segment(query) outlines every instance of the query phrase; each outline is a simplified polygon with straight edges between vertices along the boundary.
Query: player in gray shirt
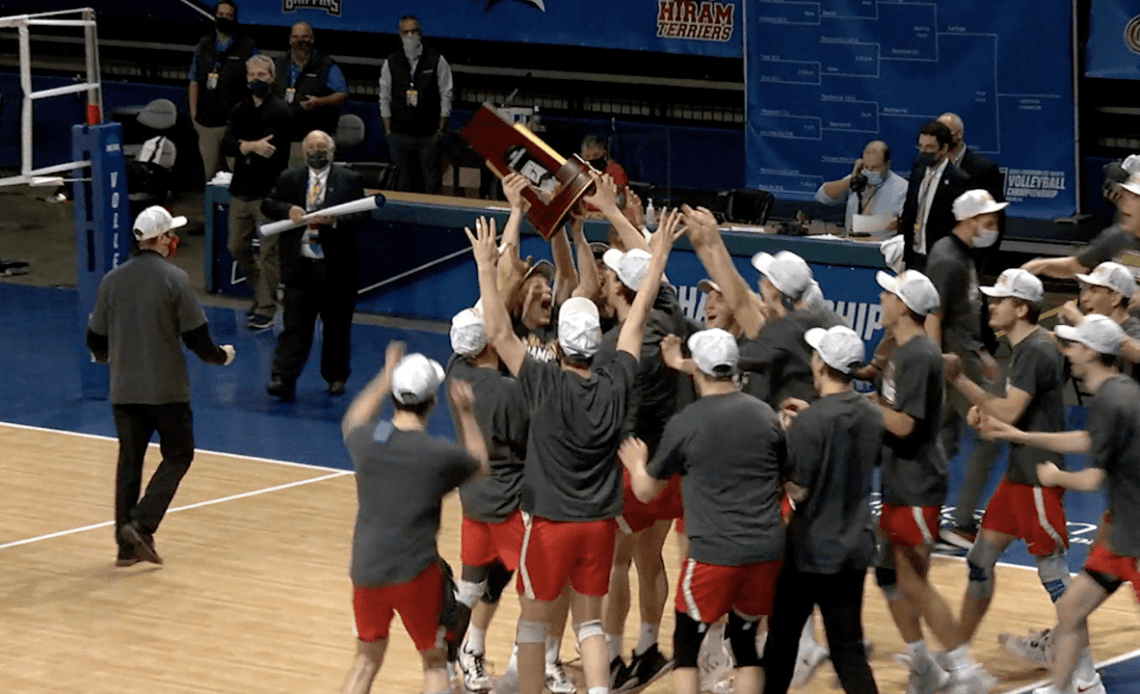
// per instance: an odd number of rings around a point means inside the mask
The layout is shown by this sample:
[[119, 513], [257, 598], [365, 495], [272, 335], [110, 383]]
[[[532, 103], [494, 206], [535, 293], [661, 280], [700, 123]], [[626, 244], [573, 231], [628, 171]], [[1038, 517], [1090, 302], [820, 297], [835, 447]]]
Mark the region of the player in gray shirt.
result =
[[[140, 249], [133, 257], [104, 276], [87, 327], [86, 342], [96, 361], [110, 363], [110, 398], [119, 447], [115, 500], [115, 535], [118, 545], [117, 566], [130, 566], [142, 560], [162, 564], [154, 546], [153, 537], [194, 457], [190, 386], [182, 342], [206, 363], [229, 365], [235, 356], [232, 345], [215, 346], [210, 337], [205, 316], [185, 271], [167, 262], [179, 245], [175, 230], [186, 223], [186, 217], [172, 217], [164, 208], [154, 205], [139, 214], [132, 228]], [[139, 499], [145, 453], [153, 433], [157, 432], [163, 459], [150, 479], [144, 496]]]
[[[1078, 325], [1085, 314], [1097, 314], [1109, 316], [1119, 324], [1128, 338], [1140, 339], [1140, 319], [1130, 313], [1130, 305], [1137, 288], [1136, 282], [1128, 268], [1116, 262], [1106, 261], [1096, 266], [1090, 273], [1076, 275], [1081, 287], [1079, 298], [1065, 303], [1061, 308], [1058, 320], [1071, 325]], [[1140, 378], [1140, 367], [1136, 364], [1127, 364], [1127, 360], [1122, 360], [1121, 371]]]
[[1140, 385], [1117, 371], [1117, 361], [1124, 334], [1118, 323], [1105, 316], [1089, 315], [1077, 327], [1060, 325], [1054, 330], [1075, 375], [1095, 397], [1089, 407], [1087, 431], [1055, 432], [1026, 432], [994, 418], [985, 418], [982, 427], [990, 435], [1023, 445], [1039, 447], [1060, 454], [1088, 454], [1090, 465], [1081, 471], [1065, 472], [1049, 461], [1038, 464], [1036, 473], [1041, 485], [1090, 492], [1106, 488], [1108, 499], [1106, 514], [1084, 566], [1057, 603], [1058, 623], [1049, 635], [1054, 655], [1052, 685], [1034, 690], [1034, 694], [1064, 694], [1075, 691], [1105, 692], [1088, 647], [1087, 617], [1126, 581], [1130, 581], [1140, 603], [1140, 450], [1134, 443], [1140, 435]]
[[872, 474], [880, 461], [883, 443], [883, 417], [875, 406], [852, 388], [852, 374], [862, 366], [865, 345], [856, 333], [843, 325], [825, 330], [818, 327], [807, 332], [804, 339], [814, 348], [811, 365], [819, 399], [809, 406], [805, 401], [789, 401], [781, 411], [781, 423], [787, 426], [788, 472], [787, 488], [796, 508], [789, 526], [790, 551], [776, 585], [776, 601], [770, 621], [764, 656], [766, 694], [783, 694], [791, 684], [801, 629], [816, 603], [821, 607], [832, 662], [845, 692], [862, 694], [878, 692], [864, 648], [861, 618], [864, 580], [875, 549], [870, 503]]
[[[423, 660], [425, 692], [446, 692], [449, 688], [441, 610], [445, 591], [453, 590], [444, 578], [436, 542], [440, 526], [442, 498], [475, 474], [490, 474], [487, 448], [473, 412], [475, 402], [469, 385], [456, 379], [448, 385], [450, 404], [457, 417], [457, 436], [464, 448], [427, 435], [426, 424], [444, 376], [442, 366], [420, 354], [403, 355], [403, 344], [394, 341], [387, 346], [384, 368], [351, 403], [342, 422], [342, 435], [355, 469], [358, 504], [352, 544], [353, 607], [358, 641], [357, 655], [343, 685], [342, 694], [368, 694], [385, 656], [391, 619], [397, 613]], [[395, 410], [390, 421], [377, 419], [385, 399], [391, 399]]]
[[665, 488], [668, 478], [680, 473], [689, 550], [677, 589], [674, 641], [674, 689], [680, 694], [696, 694], [698, 653], [708, 627], [727, 614], [729, 618], [726, 635], [733, 648], [737, 670], [734, 690], [744, 693], [759, 692], [761, 672], [755, 641], [756, 621], [771, 613], [774, 585], [784, 552], [784, 531], [779, 509], [780, 479], [785, 458], [784, 439], [774, 411], [768, 405], [739, 391], [733, 381], [740, 355], [734, 336], [720, 329], [697, 332], [687, 341], [698, 369], [694, 377], [700, 398], [669, 421], [657, 453], [650, 462], [648, 448], [639, 439], [626, 439], [618, 455], [630, 473], [632, 490], [642, 502], [648, 502]]

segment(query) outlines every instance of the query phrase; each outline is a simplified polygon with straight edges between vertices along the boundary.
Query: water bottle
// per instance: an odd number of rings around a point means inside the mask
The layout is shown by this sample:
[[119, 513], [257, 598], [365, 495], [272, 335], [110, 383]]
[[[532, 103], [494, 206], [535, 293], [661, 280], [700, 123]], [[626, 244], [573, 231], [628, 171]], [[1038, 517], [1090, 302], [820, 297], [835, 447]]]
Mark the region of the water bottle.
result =
[[657, 226], [657, 214], [652, 199], [650, 199], [645, 211], [645, 226], [651, 230], [655, 230]]

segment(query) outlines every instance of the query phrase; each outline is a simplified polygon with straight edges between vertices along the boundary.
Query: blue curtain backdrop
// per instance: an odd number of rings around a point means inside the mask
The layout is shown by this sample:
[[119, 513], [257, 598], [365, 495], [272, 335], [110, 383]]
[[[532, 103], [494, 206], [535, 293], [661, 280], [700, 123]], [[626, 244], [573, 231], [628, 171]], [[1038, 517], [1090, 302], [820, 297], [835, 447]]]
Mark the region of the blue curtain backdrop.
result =
[[1101, 78], [1126, 79], [1140, 79], [1140, 3], [1133, 0], [1093, 0], [1089, 20], [1089, 33], [1086, 46], [1086, 76]]

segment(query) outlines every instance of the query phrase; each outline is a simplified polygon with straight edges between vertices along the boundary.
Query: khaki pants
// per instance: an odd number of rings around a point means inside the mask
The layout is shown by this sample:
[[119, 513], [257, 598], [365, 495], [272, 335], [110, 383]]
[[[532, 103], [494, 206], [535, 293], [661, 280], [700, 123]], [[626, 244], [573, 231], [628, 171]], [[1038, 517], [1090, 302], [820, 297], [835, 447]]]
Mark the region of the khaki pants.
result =
[[280, 275], [280, 264], [278, 252], [278, 236], [259, 238], [260, 249], [256, 254], [251, 242], [258, 237], [257, 222], [266, 220], [260, 210], [261, 199], [245, 200], [234, 197], [229, 207], [227, 248], [240, 267], [254, 296], [253, 313], [271, 317], [276, 313], [276, 298]]
[[[221, 144], [226, 130], [226, 126], [216, 127], [210, 127], [204, 126], [194, 121], [194, 127], [197, 133], [200, 153], [204, 167], [205, 179], [207, 184], [221, 168], [220, 164], [222, 160], [221, 151]], [[234, 158], [225, 156], [225, 161], [229, 170], [233, 169]]]

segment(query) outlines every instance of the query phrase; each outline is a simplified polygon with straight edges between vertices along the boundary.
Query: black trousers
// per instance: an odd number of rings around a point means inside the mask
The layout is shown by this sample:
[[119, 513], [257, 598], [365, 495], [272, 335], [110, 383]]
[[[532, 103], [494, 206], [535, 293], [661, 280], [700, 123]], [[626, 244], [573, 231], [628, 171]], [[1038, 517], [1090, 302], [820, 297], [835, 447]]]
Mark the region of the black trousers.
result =
[[816, 604], [820, 606], [832, 662], [846, 694], [877, 694], [877, 689], [864, 647], [861, 614], [866, 569], [848, 570], [835, 574], [817, 574], [797, 571], [788, 559], [777, 581], [775, 597], [763, 659], [765, 671], [765, 694], [783, 694], [788, 691], [794, 671], [801, 631]]
[[[116, 541], [122, 546], [118, 533], [121, 526], [135, 521], [144, 534], [153, 534], [159, 526], [194, 456], [194, 443], [192, 427], [192, 413], [189, 403], [170, 403], [159, 405], [131, 404], [113, 404], [113, 418], [119, 442], [119, 453], [116, 477], [115, 521]], [[158, 435], [162, 460], [147, 484], [145, 494], [140, 500], [144, 457], [151, 438], [156, 431]]]
[[283, 330], [278, 339], [273, 359], [272, 376], [287, 383], [296, 382], [308, 358], [312, 345], [316, 320], [320, 316], [323, 328], [320, 371], [325, 382], [347, 381], [350, 374], [350, 339], [352, 320], [356, 300], [355, 269], [348, 278], [334, 276], [335, 270], [329, 271], [325, 262], [315, 262], [308, 281], [294, 285], [286, 285], [283, 304]]

